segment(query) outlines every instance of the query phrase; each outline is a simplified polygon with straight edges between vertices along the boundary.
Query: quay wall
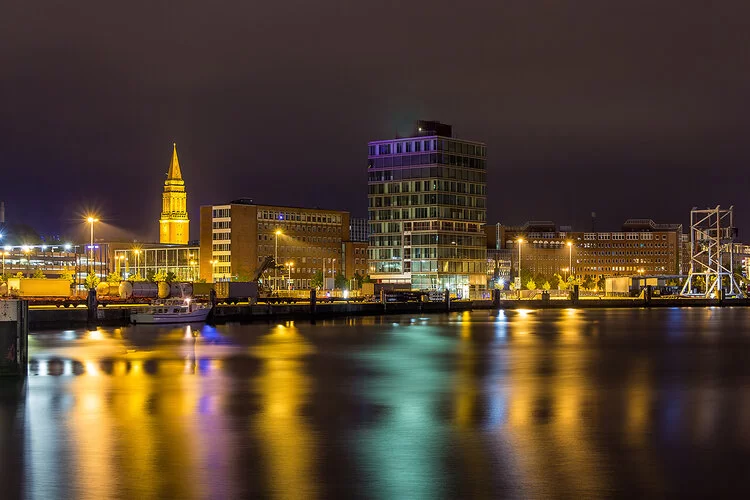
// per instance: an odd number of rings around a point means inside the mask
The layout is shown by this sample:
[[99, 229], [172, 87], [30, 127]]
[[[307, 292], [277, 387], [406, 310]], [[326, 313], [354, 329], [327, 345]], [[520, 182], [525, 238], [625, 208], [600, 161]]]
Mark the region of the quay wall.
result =
[[[312, 311], [310, 304], [259, 304], [219, 305], [214, 309], [212, 321], [218, 324], [237, 321], [243, 322], [282, 319], [305, 319], [363, 315], [437, 313], [478, 309], [527, 309], [610, 308], [675, 307], [750, 307], [750, 299], [729, 299], [722, 301], [718, 299], [683, 298], [653, 298], [649, 300], [622, 298], [587, 298], [576, 300], [501, 300], [495, 303], [491, 301], [455, 301], [448, 304], [442, 302], [370, 303], [318, 303]], [[75, 328], [92, 324], [86, 308], [74, 308], [38, 309], [29, 309], [29, 327], [33, 330]], [[110, 307], [98, 307], [95, 324], [113, 326], [128, 324], [130, 312], [128, 308]]]

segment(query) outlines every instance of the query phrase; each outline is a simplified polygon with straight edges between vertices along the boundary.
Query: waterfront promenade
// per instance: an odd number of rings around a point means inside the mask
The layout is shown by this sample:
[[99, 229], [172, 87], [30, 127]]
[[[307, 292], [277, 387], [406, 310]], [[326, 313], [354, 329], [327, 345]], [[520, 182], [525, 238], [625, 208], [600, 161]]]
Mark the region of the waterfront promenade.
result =
[[[555, 299], [547, 300], [535, 299], [490, 301], [486, 300], [439, 302], [403, 302], [399, 303], [355, 302], [317, 303], [313, 311], [309, 303], [283, 304], [256, 304], [218, 305], [214, 310], [212, 322], [218, 324], [235, 321], [246, 322], [282, 319], [304, 319], [408, 313], [418, 313], [429, 314], [471, 310], [524, 309], [613, 308], [716, 307], [750, 307], [750, 299], [734, 299], [668, 298], [627, 298], [585, 297], [574, 301], [569, 299]], [[30, 328], [35, 329], [62, 328], [89, 324], [87, 308], [45, 308], [30, 308]], [[129, 322], [130, 307], [100, 307], [97, 311], [97, 324], [108, 325], [123, 325]]]

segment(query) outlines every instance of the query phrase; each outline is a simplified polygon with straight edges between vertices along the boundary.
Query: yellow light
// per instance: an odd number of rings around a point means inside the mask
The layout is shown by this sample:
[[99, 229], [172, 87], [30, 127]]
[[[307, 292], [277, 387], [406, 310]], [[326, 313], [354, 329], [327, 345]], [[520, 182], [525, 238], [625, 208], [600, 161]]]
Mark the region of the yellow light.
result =
[[281, 230], [276, 230], [275, 233], [276, 235], [280, 235], [282, 234]]
[[87, 222], [90, 223], [98, 222], [99, 220], [99, 219], [92, 216], [90, 216], [87, 218]]
[[521, 238], [519, 238], [516, 240], [520, 245], [520, 243], [524, 243], [526, 241]]
[[572, 242], [568, 241], [567, 244], [567, 246], [571, 247], [572, 246]]

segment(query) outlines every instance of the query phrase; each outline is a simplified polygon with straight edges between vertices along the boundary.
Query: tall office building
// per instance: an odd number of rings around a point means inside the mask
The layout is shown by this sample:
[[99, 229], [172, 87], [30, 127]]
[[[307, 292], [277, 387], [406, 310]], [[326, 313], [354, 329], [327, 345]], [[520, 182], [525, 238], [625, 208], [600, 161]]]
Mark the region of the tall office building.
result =
[[380, 283], [409, 284], [412, 289], [430, 290], [447, 289], [465, 298], [470, 292], [486, 289], [486, 247], [484, 229], [486, 218], [486, 147], [483, 143], [454, 138], [451, 125], [428, 121], [419, 121], [411, 137], [369, 142], [368, 167], [369, 210], [368, 215], [370, 229], [368, 254], [370, 277]]
[[185, 184], [182, 177], [176, 150], [176, 144], [173, 144], [173, 153], [163, 190], [163, 204], [159, 222], [160, 226], [160, 243], [167, 244], [176, 244], [187, 245], [189, 238], [189, 222], [186, 204], [186, 197]]

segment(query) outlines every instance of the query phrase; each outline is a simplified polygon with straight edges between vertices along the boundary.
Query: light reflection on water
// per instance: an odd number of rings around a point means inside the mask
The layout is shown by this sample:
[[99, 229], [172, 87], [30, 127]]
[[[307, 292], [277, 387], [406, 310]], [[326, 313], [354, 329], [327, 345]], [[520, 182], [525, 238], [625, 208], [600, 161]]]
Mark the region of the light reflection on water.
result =
[[276, 498], [412, 498], [606, 496], [619, 492], [630, 496], [736, 494], [747, 491], [743, 464], [750, 455], [750, 317], [744, 309], [695, 309], [590, 310], [469, 312], [439, 316], [401, 316], [353, 318], [324, 322], [212, 326], [106, 328], [39, 333], [32, 336], [30, 376], [22, 386], [0, 381], [0, 481], [12, 495], [33, 498], [231, 498], [257, 496]]

